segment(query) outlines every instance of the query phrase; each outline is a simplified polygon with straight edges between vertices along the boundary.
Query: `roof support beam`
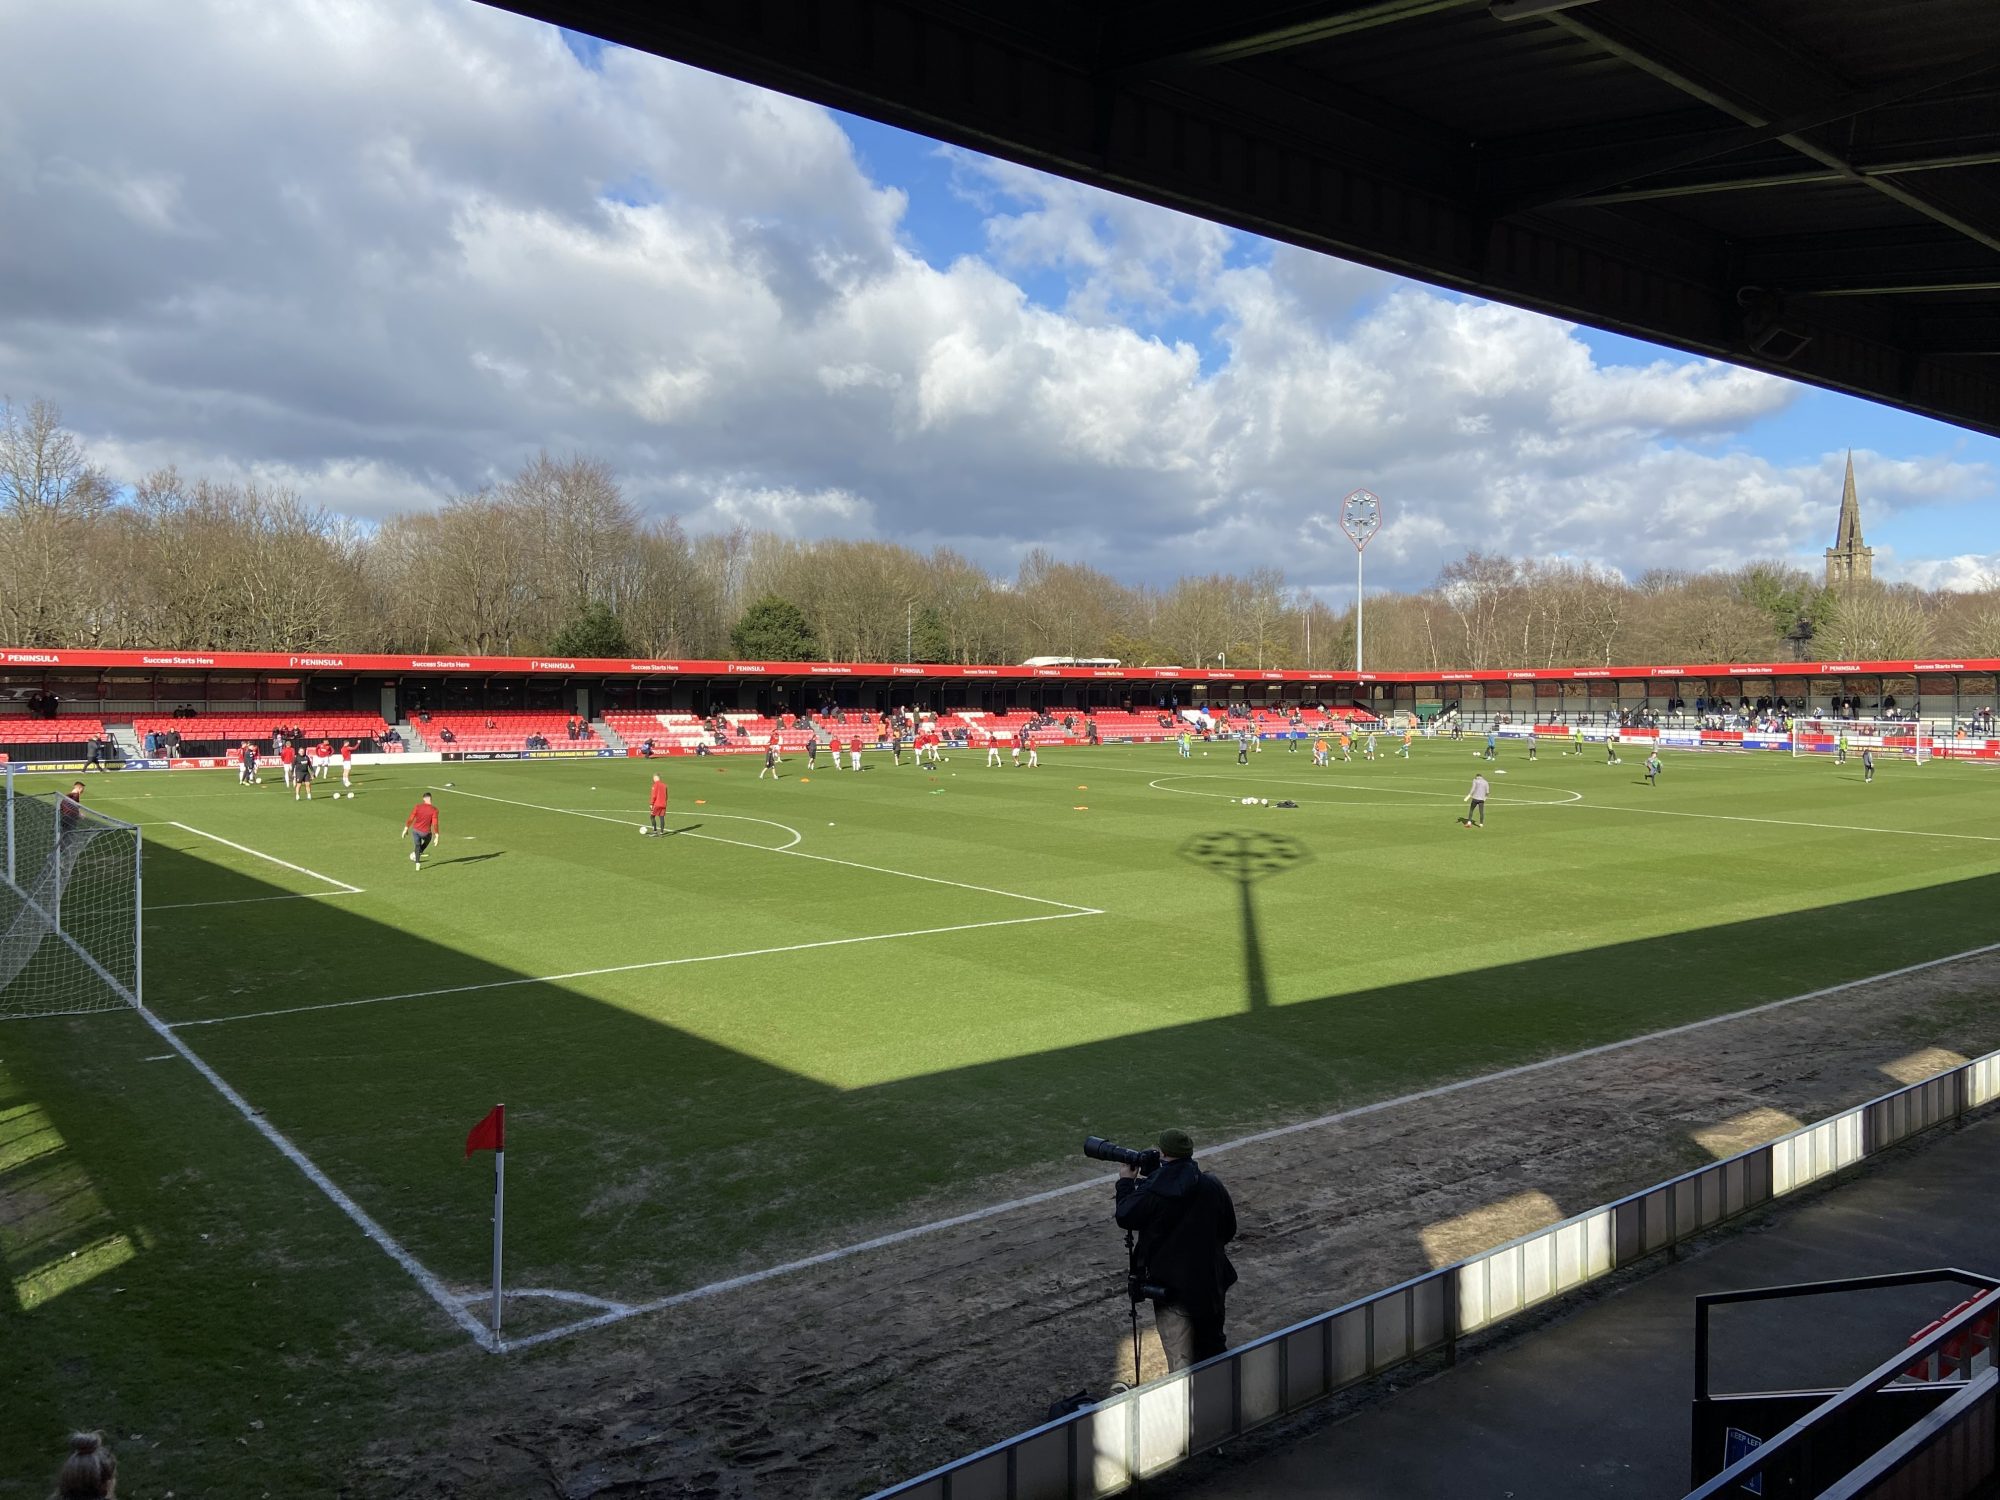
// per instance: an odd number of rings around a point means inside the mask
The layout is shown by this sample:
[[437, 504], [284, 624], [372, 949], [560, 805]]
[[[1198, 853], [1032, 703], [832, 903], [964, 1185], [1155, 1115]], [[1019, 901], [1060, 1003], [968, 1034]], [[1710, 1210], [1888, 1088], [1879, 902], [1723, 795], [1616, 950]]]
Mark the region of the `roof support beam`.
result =
[[1124, 6], [1110, 24], [1105, 70], [1117, 73], [1144, 73], [1179, 67], [1207, 67], [1269, 55], [1449, 10], [1478, 8], [1484, 0], [1321, 0], [1220, 8], [1208, 0], [1187, 0], [1166, 4], [1142, 1]]
[[[1795, 163], [1786, 166], [1771, 163], [1672, 176], [1662, 180], [1569, 198], [1565, 202], [1582, 205], [1603, 205], [1650, 201], [1780, 187], [1850, 181], [1849, 175], [1830, 166]], [[2000, 137], [1977, 148], [1966, 142], [1955, 143], [1957, 150], [1939, 146], [1932, 153], [1854, 156], [1848, 161], [1853, 173], [1865, 177], [1887, 177], [2000, 163]]]
[[[1986, 195], [1948, 187], [1914, 187], [1892, 178], [1865, 175], [1839, 153], [1806, 136], [1797, 120], [1821, 114], [1818, 124], [1852, 115], [1853, 93], [1841, 90], [1839, 81], [1796, 53], [1779, 51], [1739, 19], [1696, 0], [1653, 0], [1647, 12], [1590, 10], [1556, 13], [1551, 23], [1598, 44], [1655, 77], [1742, 120], [1752, 131], [1776, 131], [1775, 139], [1848, 180], [1858, 182], [1996, 252], [2000, 252], [2000, 206]], [[1791, 113], [1766, 105], [1755, 93], [1780, 98], [1815, 91], [1822, 102]], [[2000, 64], [2000, 48], [1950, 66], [1943, 73], [1962, 67], [1982, 72]], [[1725, 58], [1737, 80], [1717, 78], [1714, 57]], [[1754, 93], [1740, 81], [1747, 71], [1761, 82]], [[1941, 84], [1927, 81], [1925, 91]]]
[[[1673, 60], [1673, 52], [1700, 52], [1689, 36], [1670, 37], [1660, 18], [1678, 15], [1683, 7], [1668, 0], [1658, 0], [1645, 22], [1634, 21], [1628, 11], [1587, 10], [1552, 14], [1548, 22], [1591, 41], [1674, 87], [1739, 119], [1742, 124], [1645, 157], [1622, 153], [1569, 179], [1524, 189], [1501, 208], [1508, 215], [1560, 203], [1583, 201], [1610, 190], [1642, 185], [1651, 178], [1773, 142], [1804, 150], [1801, 133], [1881, 110], [2000, 69], [2000, 48], [1988, 48], [1874, 89], [1852, 90], [1824, 77], [1812, 97], [1785, 111], [1759, 107], [1743, 98], [1741, 86], [1700, 79], [1689, 62]], [[1742, 63], [1767, 63], [1788, 93], [1798, 90], [1803, 70], [1795, 57], [1768, 58], [1767, 44], [1747, 28], [1727, 27], [1734, 34], [1725, 44]], [[1854, 175], [1848, 163], [1828, 160], [1820, 163], [1839, 178]]]

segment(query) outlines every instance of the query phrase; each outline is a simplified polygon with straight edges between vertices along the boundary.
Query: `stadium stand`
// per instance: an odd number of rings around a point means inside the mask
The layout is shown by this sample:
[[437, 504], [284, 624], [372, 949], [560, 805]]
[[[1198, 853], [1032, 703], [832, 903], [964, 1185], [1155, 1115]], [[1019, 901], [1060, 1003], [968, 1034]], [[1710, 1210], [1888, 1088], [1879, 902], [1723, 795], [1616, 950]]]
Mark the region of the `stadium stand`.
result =
[[[523, 750], [530, 735], [546, 739], [548, 749], [596, 749], [602, 746], [589, 722], [579, 721], [582, 733], [574, 740], [568, 734], [573, 715], [539, 710], [488, 710], [465, 712], [433, 712], [409, 725], [425, 749], [466, 753], [510, 752]], [[443, 733], [448, 729], [452, 735], [448, 741]]]
[[100, 718], [64, 715], [51, 719], [18, 714], [0, 715], [0, 759], [12, 761], [80, 759], [89, 740], [104, 734], [105, 726]]
[[298, 728], [308, 742], [353, 740], [364, 752], [378, 748], [393, 752], [402, 746], [379, 713], [297, 710], [281, 712], [201, 713], [190, 716], [149, 715], [133, 718], [132, 731], [143, 751], [151, 734], [178, 733], [182, 755], [209, 756], [227, 753], [248, 739], [267, 751], [273, 730]]

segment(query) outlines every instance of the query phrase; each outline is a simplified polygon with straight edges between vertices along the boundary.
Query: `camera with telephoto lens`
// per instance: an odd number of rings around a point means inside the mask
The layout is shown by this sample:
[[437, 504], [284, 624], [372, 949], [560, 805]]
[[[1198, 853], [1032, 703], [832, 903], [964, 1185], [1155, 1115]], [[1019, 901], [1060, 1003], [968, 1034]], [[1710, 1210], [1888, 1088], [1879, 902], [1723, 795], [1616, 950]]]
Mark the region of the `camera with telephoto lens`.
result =
[[1162, 1153], [1156, 1148], [1136, 1149], [1124, 1147], [1101, 1137], [1091, 1136], [1084, 1141], [1083, 1152], [1087, 1158], [1129, 1166], [1137, 1170], [1141, 1176], [1149, 1176], [1159, 1168], [1164, 1159]]

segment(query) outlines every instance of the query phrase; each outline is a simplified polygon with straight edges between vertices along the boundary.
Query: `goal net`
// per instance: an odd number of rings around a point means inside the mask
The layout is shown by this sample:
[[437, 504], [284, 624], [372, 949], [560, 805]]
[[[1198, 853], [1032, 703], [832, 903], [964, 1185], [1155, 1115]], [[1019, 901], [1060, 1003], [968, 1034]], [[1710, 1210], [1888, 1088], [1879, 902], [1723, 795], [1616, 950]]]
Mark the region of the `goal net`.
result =
[[10, 766], [0, 789], [0, 948], [0, 1019], [94, 1012], [142, 1002], [140, 895], [141, 831], [134, 825], [97, 813], [59, 791], [29, 793], [18, 789]]
[[1858, 759], [1864, 750], [1872, 750], [1878, 759], [1894, 758], [1924, 763], [1933, 759], [1933, 738], [1921, 724], [1887, 721], [1796, 720], [1792, 730], [1792, 753], [1794, 757], [1815, 756]]

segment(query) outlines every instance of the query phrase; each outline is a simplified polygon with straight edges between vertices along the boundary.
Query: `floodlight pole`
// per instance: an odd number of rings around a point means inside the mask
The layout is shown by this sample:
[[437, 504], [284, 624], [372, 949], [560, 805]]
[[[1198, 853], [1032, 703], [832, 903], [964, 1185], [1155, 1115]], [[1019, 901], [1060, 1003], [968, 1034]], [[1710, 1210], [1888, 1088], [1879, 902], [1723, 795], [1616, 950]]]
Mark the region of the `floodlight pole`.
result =
[[1355, 671], [1358, 678], [1363, 671], [1363, 608], [1364, 604], [1363, 555], [1366, 546], [1382, 525], [1382, 502], [1378, 496], [1366, 489], [1357, 489], [1345, 496], [1342, 503], [1341, 526], [1355, 546], [1357, 555]]
[[1357, 543], [1356, 645], [1355, 650], [1355, 669], [1358, 676], [1363, 671], [1364, 611], [1365, 594], [1363, 576], [1364, 544]]

